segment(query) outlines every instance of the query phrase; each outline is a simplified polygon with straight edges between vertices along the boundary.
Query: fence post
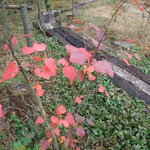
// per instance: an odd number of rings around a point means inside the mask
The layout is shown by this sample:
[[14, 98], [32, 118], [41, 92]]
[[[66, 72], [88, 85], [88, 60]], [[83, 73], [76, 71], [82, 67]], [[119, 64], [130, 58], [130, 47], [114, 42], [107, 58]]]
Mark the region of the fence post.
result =
[[[27, 5], [25, 3], [24, 5], [20, 5], [21, 16], [23, 24], [24, 30], [24, 34], [31, 34], [31, 31], [30, 26], [28, 13], [27, 9]], [[33, 45], [33, 40], [31, 36], [27, 36], [29, 37], [26, 37], [26, 42], [28, 47], [32, 47]]]

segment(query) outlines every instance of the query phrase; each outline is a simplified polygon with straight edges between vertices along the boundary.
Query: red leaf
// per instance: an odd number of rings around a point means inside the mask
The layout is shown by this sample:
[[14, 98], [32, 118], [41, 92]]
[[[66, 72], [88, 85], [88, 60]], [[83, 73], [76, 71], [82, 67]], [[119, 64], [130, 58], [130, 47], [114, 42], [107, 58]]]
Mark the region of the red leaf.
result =
[[60, 64], [65, 65], [63, 66], [68, 66], [70, 64], [64, 59], [59, 59], [58, 62]]
[[41, 75], [44, 79], [49, 79], [50, 78], [50, 74], [51, 74], [50, 70], [47, 66], [43, 66], [42, 70]]
[[66, 138], [67, 137], [63, 136], [59, 138], [64, 142], [65, 140], [66, 142]]
[[0, 104], [0, 118], [2, 118], [4, 114], [3, 115], [2, 104]]
[[134, 0], [134, 1], [139, 8], [141, 12], [142, 10], [143, 12], [144, 8], [140, 6], [139, 2], [136, 0]]
[[129, 66], [130, 66], [130, 64], [127, 59], [123, 58], [124, 62]]
[[0, 82], [7, 80], [16, 76], [18, 72], [19, 69], [17, 65], [16, 66], [14, 62], [10, 62], [6, 68], [3, 74], [2, 75], [3, 78], [0, 80]]
[[45, 59], [38, 57], [31, 57], [33, 56], [29, 57], [35, 61], [43, 61]]
[[39, 143], [40, 145], [41, 150], [46, 150], [50, 147], [50, 143], [44, 138], [42, 138]]
[[31, 36], [31, 32], [30, 34], [26, 34], [19, 36], [22, 37], [26, 37]]
[[81, 126], [80, 126], [76, 128], [76, 134], [79, 136], [83, 138], [84, 136], [85, 138], [85, 132], [83, 127]]
[[139, 59], [137, 60], [142, 61], [142, 59], [136, 54], [133, 55], [137, 58], [135, 59]]
[[132, 59], [132, 55], [125, 51], [125, 55], [130, 59]]
[[52, 123], [56, 123], [56, 125], [59, 121], [59, 119], [57, 117], [53, 116], [52, 115], [50, 119]]
[[16, 45], [18, 41], [16, 36], [14, 36], [11, 38], [12, 46], [15, 46]]
[[22, 53], [29, 55], [27, 54], [31, 54], [35, 52], [36, 50], [32, 47], [23, 47], [20, 49], [24, 52]]
[[55, 130], [54, 128], [54, 133], [59, 136], [60, 135], [60, 131], [57, 127]]
[[5, 50], [9, 49], [9, 48], [8, 44], [5, 44], [3, 48]]
[[63, 120], [62, 123], [64, 126], [64, 127], [68, 128], [70, 125], [68, 121], [67, 120]]
[[42, 70], [39, 68], [35, 68], [34, 73], [39, 77], [43, 76], [42, 75]]
[[81, 95], [83, 96], [80, 96], [80, 98], [84, 98], [86, 96]]
[[76, 121], [75, 123], [74, 116], [70, 113], [68, 112], [65, 118], [65, 120], [69, 123], [69, 127], [70, 125], [75, 126], [76, 126]]
[[102, 93], [105, 91], [105, 87], [104, 87], [101, 85], [99, 85], [99, 87], [98, 91]]
[[86, 57], [82, 52], [78, 51], [76, 52], [71, 53], [69, 61], [74, 63], [82, 65], [85, 64], [87, 58]]
[[53, 129], [57, 127], [57, 124], [55, 123], [50, 123], [51, 128]]
[[76, 113], [75, 115], [75, 119], [77, 123], [83, 123], [85, 119], [85, 118], [81, 116]]
[[76, 95], [75, 100], [75, 102], [79, 104], [83, 101], [78, 97]]
[[44, 43], [39, 44], [38, 42], [34, 42], [33, 47], [36, 51], [42, 51], [46, 50], [46, 47]]
[[57, 115], [61, 115], [65, 113], [66, 113], [66, 108], [61, 104], [56, 110]]
[[36, 119], [36, 124], [43, 124], [44, 123], [44, 119], [40, 116]]
[[89, 74], [93, 72], [94, 72], [94, 67], [91, 65], [86, 66], [88, 65], [84, 65], [84, 72], [86, 73], [87, 72]]
[[77, 50], [79, 49], [71, 45], [67, 44], [66, 46], [65, 44], [66, 51], [71, 54], [71, 53], [79, 51]]
[[109, 97], [111, 96], [109, 94], [106, 90], [105, 92], [106, 96]]
[[41, 96], [45, 93], [44, 92], [42, 89], [41, 85], [37, 84], [34, 86], [34, 87], [36, 91], [38, 97], [39, 96], [40, 97]]
[[84, 48], [78, 48], [68, 44], [69, 45], [65, 45], [66, 51], [71, 54], [75, 52], [80, 52], [84, 54], [87, 58], [87, 59], [91, 57], [93, 55], [91, 54]]
[[53, 137], [50, 131], [47, 131], [45, 134], [47, 137], [52, 139]]
[[89, 119], [86, 119], [87, 123], [91, 126], [94, 126], [95, 125], [93, 121]]
[[125, 41], [129, 42], [133, 42], [137, 43], [138, 42], [132, 39], [125, 39]]
[[82, 31], [82, 28], [76, 28], [76, 31]]
[[111, 77], [113, 77], [114, 73], [114, 71], [112, 69], [112, 65], [106, 61], [105, 60], [99, 61], [98, 61], [94, 59], [92, 62], [92, 64], [96, 72], [105, 73], [109, 75]]
[[74, 19], [72, 19], [73, 22], [78, 24], [82, 24], [81, 23], [79, 20]]
[[76, 73], [76, 77], [78, 81], [82, 82], [84, 79], [84, 77], [85, 75], [83, 70], [78, 71]]
[[101, 85], [99, 85], [99, 89], [97, 90], [101, 93], [104, 93], [105, 91], [106, 96], [109, 97], [109, 93], [104, 89], [106, 88]]
[[95, 80], [96, 78], [96, 77], [89, 73], [88, 76], [89, 80]]
[[74, 78], [75, 80], [76, 75], [76, 71], [74, 67], [70, 65], [71, 66], [64, 66], [63, 68], [63, 72], [64, 76], [70, 80], [70, 84], [72, 85]]

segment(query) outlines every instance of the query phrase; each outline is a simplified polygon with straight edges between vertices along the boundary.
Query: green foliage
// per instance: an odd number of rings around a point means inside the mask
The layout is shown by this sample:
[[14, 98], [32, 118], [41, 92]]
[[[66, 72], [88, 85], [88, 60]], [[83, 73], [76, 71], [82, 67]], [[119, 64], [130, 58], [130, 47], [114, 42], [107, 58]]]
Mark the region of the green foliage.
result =
[[20, 119], [15, 115], [13, 114], [10, 119], [10, 124], [11, 122], [12, 127], [15, 131], [16, 135], [16, 142], [13, 142], [12, 145], [12, 149], [15, 150], [35, 150], [39, 149], [39, 144], [35, 141], [38, 140], [39, 140], [39, 133], [37, 133], [37, 131], [36, 127], [32, 126], [33, 122], [31, 120], [24, 124], [21, 119]]
[[[82, 116], [86, 118], [92, 117], [95, 124], [95, 126], [90, 126], [84, 122], [84, 128], [86, 129], [87, 133], [86, 139], [81, 141], [79, 145], [81, 149], [91, 150], [92, 149], [113, 149], [117, 150], [128, 149], [133, 149], [137, 150], [140, 149], [147, 150], [150, 145], [148, 140], [150, 134], [149, 129], [149, 125], [150, 115], [145, 112], [145, 105], [140, 101], [136, 99], [130, 97], [121, 90], [117, 88], [111, 83], [109, 78], [104, 75], [99, 76], [95, 82], [86, 80], [81, 84], [79, 82], [75, 81], [73, 85], [66, 84], [68, 80], [59, 72], [59, 74], [54, 80], [54, 84], [46, 88], [50, 89], [46, 92], [50, 95], [54, 95], [55, 101], [50, 101], [48, 97], [42, 97], [42, 101], [45, 105], [45, 108], [49, 114], [53, 114], [55, 111], [55, 103], [64, 104], [69, 112], [73, 113], [77, 113]], [[48, 49], [52, 52], [57, 52], [55, 58], [61, 58], [64, 53], [64, 48], [62, 48], [54, 38], [50, 38], [48, 42]], [[97, 91], [97, 84], [101, 84], [106, 87], [107, 90], [111, 96], [111, 98], [107, 98], [105, 94], [96, 92], [92, 94], [93, 90]], [[85, 95], [84, 101], [79, 105], [74, 102], [73, 97], [75, 95]], [[43, 39], [38, 38], [39, 40]]]

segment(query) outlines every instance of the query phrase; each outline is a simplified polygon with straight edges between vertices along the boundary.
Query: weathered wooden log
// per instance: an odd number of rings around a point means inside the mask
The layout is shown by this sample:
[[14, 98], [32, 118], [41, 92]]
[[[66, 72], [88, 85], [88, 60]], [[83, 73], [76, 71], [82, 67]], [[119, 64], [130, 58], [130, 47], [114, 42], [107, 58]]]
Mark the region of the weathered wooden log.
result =
[[[29, 18], [27, 10], [27, 6], [25, 5], [20, 5], [21, 15], [22, 20], [24, 29], [24, 34], [31, 34], [31, 32]], [[33, 40], [31, 36], [27, 36], [29, 37], [26, 37], [26, 42], [28, 47], [32, 47], [33, 45]]]
[[[6, 5], [6, 7], [5, 5], [6, 9], [19, 9], [20, 11], [20, 5]], [[28, 11], [29, 10], [33, 10], [33, 7], [31, 6], [27, 6]], [[1, 6], [0, 6], [1, 9], [3, 7]]]

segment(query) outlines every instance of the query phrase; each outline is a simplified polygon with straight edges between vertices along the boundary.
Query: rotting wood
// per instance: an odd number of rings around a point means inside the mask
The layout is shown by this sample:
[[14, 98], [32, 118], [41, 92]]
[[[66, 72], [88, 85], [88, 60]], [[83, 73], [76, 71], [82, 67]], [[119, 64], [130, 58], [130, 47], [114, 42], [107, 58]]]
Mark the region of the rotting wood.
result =
[[127, 81], [123, 78], [119, 76], [118, 76], [116, 73], [112, 79], [111, 77], [111, 82], [117, 86], [118, 87], [122, 89], [128, 93], [129, 95], [137, 98], [143, 101], [148, 105], [150, 105], [150, 96], [145, 93], [136, 87], [132, 84]]
[[113, 64], [113, 69], [115, 73], [119, 76], [123, 78], [127, 81], [135, 86], [145, 93], [150, 96], [150, 85], [141, 80], [138, 80], [140, 79], [136, 77], [131, 74], [124, 69], [121, 68]]
[[[6, 9], [19, 9], [20, 11], [20, 5], [6, 5], [6, 7], [5, 5]], [[31, 6], [27, 6], [28, 11], [29, 10], [33, 10], [33, 7]], [[2, 8], [1, 5], [0, 8]]]

